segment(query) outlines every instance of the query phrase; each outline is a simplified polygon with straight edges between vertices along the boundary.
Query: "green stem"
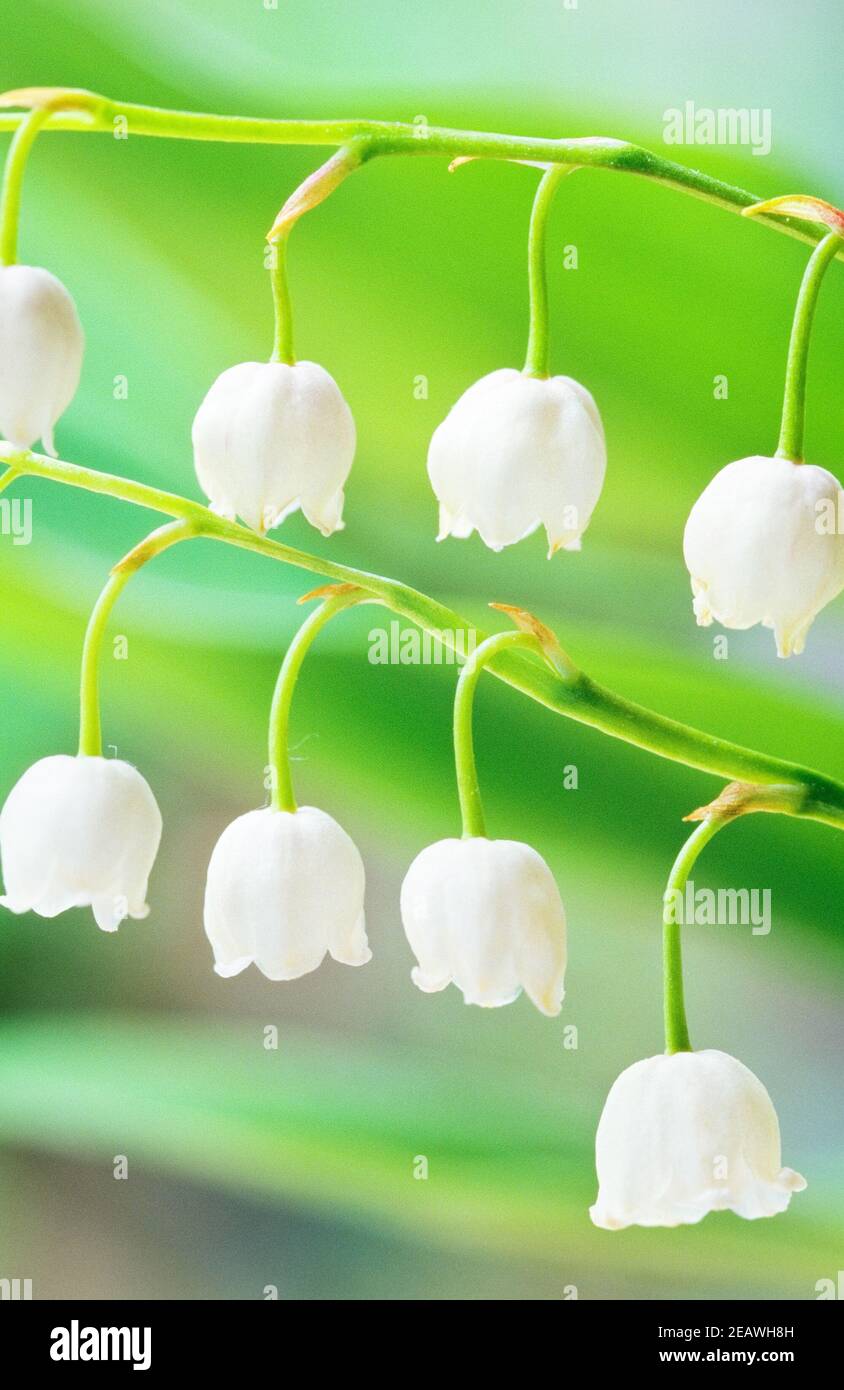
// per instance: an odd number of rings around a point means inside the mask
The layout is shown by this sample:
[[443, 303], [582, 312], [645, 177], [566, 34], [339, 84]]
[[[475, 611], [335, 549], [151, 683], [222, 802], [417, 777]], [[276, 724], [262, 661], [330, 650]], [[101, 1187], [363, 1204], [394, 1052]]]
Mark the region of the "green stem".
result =
[[487, 664], [502, 653], [516, 647], [528, 647], [535, 651], [540, 649], [536, 638], [521, 631], [506, 631], [487, 638], [473, 651], [460, 673], [455, 694], [453, 727], [456, 776], [464, 837], [484, 837], [486, 832], [474, 750], [473, 725], [474, 696], [482, 672]]
[[[158, 108], [112, 100], [91, 92], [68, 92], [65, 110], [53, 108], [44, 127], [48, 131], [114, 132], [118, 127], [133, 135], [191, 140], [280, 145], [343, 146], [363, 136], [367, 144], [366, 158], [378, 155], [436, 155], [454, 158], [461, 155], [597, 168], [630, 173], [692, 195], [737, 214], [760, 201], [758, 196], [670, 160], [635, 144], [607, 137], [552, 139], [435, 127], [428, 128], [423, 139], [414, 124], [358, 119], [289, 120], [229, 116]], [[814, 246], [822, 236], [816, 225], [802, 219], [765, 213], [754, 220]], [[0, 131], [16, 131], [27, 116], [5, 112], [0, 113]]]
[[295, 364], [293, 341], [292, 310], [287, 269], [287, 247], [289, 236], [289, 231], [274, 239], [271, 245], [271, 254], [270, 271], [274, 310], [274, 340], [271, 361], [291, 365]]
[[[503, 652], [488, 667], [495, 676], [546, 707], [652, 753], [721, 778], [762, 784], [795, 783], [803, 789], [803, 797], [782, 810], [844, 830], [844, 785], [818, 771], [732, 743], [659, 714], [605, 689], [581, 672], [567, 679], [515, 652]], [[395, 613], [425, 629], [459, 655], [465, 652], [466, 638], [473, 633], [483, 641], [484, 634], [453, 610], [404, 584], [304, 552], [215, 515], [202, 504], [138, 482], [33, 453], [22, 454], [0, 444], [0, 463], [13, 461], [18, 476], [37, 476], [190, 521], [195, 534], [261, 554], [337, 582], [355, 584]]]
[[528, 239], [528, 269], [530, 324], [524, 375], [545, 379], [549, 376], [550, 353], [548, 292], [546, 254], [547, 224], [554, 195], [561, 178], [574, 169], [557, 166], [546, 171], [541, 179], [533, 202]]
[[80, 687], [80, 724], [79, 755], [102, 756], [102, 745], [99, 694], [99, 663], [102, 641], [107, 623], [118, 597], [134, 573], [146, 562], [172, 545], [194, 534], [193, 526], [183, 521], [169, 523], [155, 531], [131, 551], [115, 566], [99, 596], [90, 616], [83, 644]]
[[681, 923], [677, 920], [676, 895], [682, 896], [690, 873], [702, 849], [726, 822], [725, 818], [712, 817], [701, 822], [687, 840], [671, 869], [663, 900], [663, 974], [665, 1049], [667, 1054], [691, 1050], [685, 1009], [682, 962]]
[[803, 445], [808, 357], [812, 324], [822, 281], [827, 268], [843, 247], [844, 243], [837, 233], [831, 232], [823, 238], [810, 258], [803, 276], [795, 309], [789, 344], [781, 427], [776, 456], [798, 463], [803, 460]]
[[49, 112], [36, 107], [24, 117], [16, 130], [7, 154], [0, 197], [0, 264], [6, 266], [15, 264], [17, 260], [18, 229], [23, 178], [28, 158], [37, 135], [48, 118]]
[[269, 763], [271, 779], [271, 805], [273, 810], [294, 813], [297, 808], [293, 787], [289, 748], [289, 728], [292, 699], [304, 659], [317, 635], [335, 615], [360, 599], [360, 594], [330, 597], [310, 614], [292, 639], [281, 666], [274, 691], [269, 722]]

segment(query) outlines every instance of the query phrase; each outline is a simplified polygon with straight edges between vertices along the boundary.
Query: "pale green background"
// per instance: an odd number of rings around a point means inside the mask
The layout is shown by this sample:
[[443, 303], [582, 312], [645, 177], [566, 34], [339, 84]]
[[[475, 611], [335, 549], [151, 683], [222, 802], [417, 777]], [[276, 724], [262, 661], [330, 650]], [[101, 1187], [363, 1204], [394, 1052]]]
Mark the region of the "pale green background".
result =
[[[691, 1230], [607, 1234], [590, 1226], [593, 1133], [608, 1086], [623, 1066], [660, 1049], [659, 896], [687, 811], [716, 792], [717, 782], [599, 737], [487, 682], [477, 706], [479, 758], [492, 834], [529, 839], [553, 864], [570, 914], [569, 998], [555, 1023], [520, 1002], [502, 1011], [467, 1010], [456, 990], [425, 998], [414, 989], [396, 904], [402, 875], [418, 848], [458, 827], [448, 738], [453, 671], [371, 666], [365, 656], [373, 609], [350, 615], [323, 635], [305, 670], [293, 719], [300, 798], [326, 807], [353, 833], [367, 859], [371, 965], [356, 971], [330, 963], [296, 985], [215, 978], [200, 921], [204, 868], [216, 836], [232, 817], [261, 802], [267, 700], [308, 576], [206, 543], [165, 555], [126, 592], [112, 627], [129, 638], [129, 661], [104, 663], [105, 739], [149, 777], [166, 819], [148, 920], [104, 937], [86, 913], [0, 920], [0, 1277], [32, 1277], [36, 1297], [258, 1298], [272, 1284], [284, 1299], [559, 1299], [574, 1284], [581, 1298], [808, 1298], [844, 1264], [841, 1144], [842, 859], [833, 830], [761, 817], [721, 836], [695, 875], [700, 883], [772, 888], [774, 929], [691, 928], [686, 949], [692, 1040], [735, 1053], [768, 1084], [782, 1121], [785, 1160], [810, 1180], [786, 1216], [750, 1225], [724, 1213]], [[484, 371], [520, 363], [525, 337], [524, 240], [535, 173], [480, 163], [449, 177], [441, 159], [372, 165], [297, 231], [290, 254], [299, 348], [334, 373], [354, 409], [360, 438], [343, 533], [326, 542], [296, 517], [279, 534], [298, 545], [407, 580], [479, 618], [492, 598], [534, 607], [594, 677], [671, 715], [844, 776], [840, 694], [844, 608], [840, 600], [818, 618], [802, 659], [777, 662], [770, 633], [731, 634], [727, 662], [713, 660], [713, 634], [694, 627], [680, 541], [690, 503], [728, 459], [774, 448], [789, 316], [806, 254], [801, 245], [673, 192], [610, 173], [582, 173], [561, 187], [551, 229], [554, 364], [593, 390], [609, 435], [609, 477], [582, 553], [546, 561], [540, 536], [498, 557], [473, 541], [438, 546], [424, 459], [429, 434], [458, 394]], [[766, 196], [805, 189], [840, 202], [840, 5], [749, 3], [445, 3], [412, 6], [218, 0], [132, 5], [83, 0], [13, 6], [5, 0], [0, 87], [57, 83], [165, 105], [264, 115], [367, 115], [551, 135], [612, 134], [661, 148], [663, 110], [685, 103], [771, 108], [774, 150], [684, 148], [667, 152]], [[261, 239], [284, 197], [319, 160], [319, 152], [57, 135], [39, 141], [26, 180], [21, 256], [58, 273], [74, 293], [89, 337], [82, 386], [57, 433], [62, 456], [197, 495], [189, 442], [190, 419], [210, 381], [230, 363], [268, 353], [271, 327]], [[29, 549], [0, 541], [1, 789], [39, 756], [74, 748], [78, 654], [86, 616], [110, 565], [155, 522], [132, 508], [33, 482], [35, 537]], [[824, 289], [811, 362], [808, 444], [811, 459], [841, 472], [842, 272], [835, 266]], [[129, 1156], [129, 1182], [112, 1180], [113, 1155]], [[564, 271], [562, 247], [578, 246], [579, 270]], [[713, 399], [713, 377], [728, 375], [729, 400]], [[279, 1027], [279, 1051], [263, 1050], [265, 1026]], [[579, 766], [580, 790], [562, 789], [569, 763]], [[428, 1182], [413, 1180], [414, 1156], [428, 1157]], [[129, 400], [112, 398], [115, 375], [128, 376]], [[429, 400], [413, 399], [418, 374], [429, 377]], [[566, 1024], [578, 1028], [578, 1050], [564, 1048]]]

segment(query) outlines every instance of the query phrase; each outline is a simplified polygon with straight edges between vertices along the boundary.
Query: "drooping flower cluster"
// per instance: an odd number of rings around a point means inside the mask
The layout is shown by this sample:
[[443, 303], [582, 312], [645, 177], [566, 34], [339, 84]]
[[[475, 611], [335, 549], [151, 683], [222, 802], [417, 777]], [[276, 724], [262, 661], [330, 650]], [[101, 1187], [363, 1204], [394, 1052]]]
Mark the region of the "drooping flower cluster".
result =
[[[778, 1121], [766, 1089], [744, 1065], [718, 1050], [656, 1056], [629, 1067], [612, 1087], [599, 1125], [595, 1149], [600, 1191], [590, 1214], [595, 1224], [613, 1231], [632, 1225], [667, 1226], [696, 1223], [709, 1211], [729, 1209], [748, 1219], [780, 1213], [806, 1181], [781, 1163]], [[410, 867], [401, 890], [401, 914], [408, 941], [418, 961], [411, 978], [426, 993], [457, 984], [467, 1003], [493, 1008], [514, 1002], [523, 988], [542, 1014], [557, 1015], [564, 996], [567, 921], [557, 886], [545, 861], [526, 844], [475, 837], [442, 841], [422, 851]], [[364, 865], [355, 844], [333, 818], [312, 806], [290, 812], [267, 808], [246, 813], [226, 828], [210, 856], [205, 899], [205, 925], [219, 975], [229, 978], [253, 964], [271, 980], [294, 980], [318, 968], [327, 953], [343, 964], [362, 965], [371, 959], [364, 921]], [[144, 777], [122, 760], [54, 755], [25, 771], [0, 812], [0, 856], [6, 887], [3, 906], [50, 917], [72, 907], [91, 906], [98, 926], [112, 932], [126, 916], [145, 917], [147, 882], [161, 837], [161, 815]]]
[[[210, 856], [205, 899], [205, 930], [213, 948], [216, 973], [229, 978], [253, 964], [271, 980], [293, 980], [318, 968], [327, 953], [343, 964], [362, 965], [371, 958], [364, 924], [364, 865], [355, 843], [331, 816], [312, 806], [289, 812], [266, 807], [240, 816], [225, 829]], [[456, 983], [468, 1002], [493, 1007], [513, 1002], [523, 989], [542, 1012], [554, 1016], [561, 1007], [566, 959], [566, 917], [553, 875], [541, 856], [525, 844], [481, 838], [442, 841], [422, 851], [408, 871], [401, 893], [401, 912], [408, 940], [419, 962], [412, 979], [426, 993]], [[141, 774], [123, 760], [59, 755], [43, 759], [27, 770], [9, 794], [0, 816], [0, 857], [6, 888], [2, 903], [16, 913], [31, 911], [48, 918], [73, 907], [91, 906], [98, 926], [112, 932], [125, 917], [145, 918], [147, 883], [161, 838], [161, 817], [153, 794]]]
[[[606, 464], [603, 426], [593, 399], [583, 387], [568, 377], [535, 379], [513, 369], [502, 369], [478, 381], [460, 398], [432, 438], [428, 460], [429, 477], [440, 507], [440, 536], [468, 537], [474, 529], [494, 551], [527, 537], [541, 524], [546, 528], [550, 555], [560, 548], [578, 549], [602, 488]], [[342, 527], [343, 491], [355, 452], [355, 429], [350, 410], [331, 376], [312, 362], [289, 364], [243, 363], [224, 372], [212, 386], [194, 421], [193, 438], [197, 476], [214, 509], [261, 531], [274, 528], [297, 506], [325, 536]]]
[[[543, 526], [550, 553], [579, 549], [602, 490], [606, 469], [606, 444], [601, 416], [590, 392], [573, 378], [502, 368], [482, 377], [467, 389], [434, 432], [428, 451], [428, 474], [439, 508], [439, 539], [477, 535], [494, 551], [517, 543]], [[844, 587], [844, 526], [823, 524], [826, 514], [840, 519], [842, 487], [835, 475], [779, 450], [776, 457], [753, 456], [730, 463], [716, 475], [692, 508], [685, 528], [684, 551], [698, 624], [745, 629], [761, 624], [773, 629], [780, 657], [801, 653], [811, 621]], [[356, 429], [351, 410], [332, 376], [321, 365], [292, 359], [240, 363], [221, 372], [197, 410], [192, 432], [196, 475], [214, 511], [264, 534], [298, 509], [326, 537], [343, 528], [344, 489], [355, 457]], [[85, 341], [73, 299], [47, 269], [13, 264], [0, 267], [0, 429], [15, 447], [26, 451], [39, 439], [54, 454], [53, 427], [76, 393]], [[799, 198], [804, 216], [813, 217], [816, 200]], [[747, 211], [777, 210], [778, 200]]]
[[[708, 1211], [730, 1209], [749, 1220], [781, 1212], [806, 1182], [781, 1164], [779, 1124], [766, 1088], [741, 1063], [719, 1051], [674, 1051], [628, 1067], [609, 1092], [595, 1144], [599, 1190], [591, 1219], [605, 1229], [697, 1223]], [[494, 551], [513, 545], [544, 526], [550, 551], [579, 549], [604, 484], [606, 453], [603, 424], [590, 392], [570, 378], [502, 368], [466, 390], [432, 436], [427, 468], [440, 511], [439, 538], [478, 535]], [[462, 839], [445, 839], [425, 848], [412, 863], [401, 889], [401, 919], [417, 963], [411, 979], [426, 994], [457, 985], [468, 1003], [490, 1008], [510, 1004], [524, 991], [543, 1015], [561, 1012], [567, 956], [566, 914], [551, 868], [529, 845], [467, 832]], [[241, 815], [224, 830], [210, 856], [203, 917], [218, 975], [231, 978], [253, 964], [271, 981], [294, 980], [318, 968], [326, 956], [356, 967], [371, 960], [364, 914], [365, 870], [358, 848], [334, 818], [314, 807], [285, 808], [274, 805]], [[844, 588], [844, 532], [819, 524], [822, 508], [838, 514], [842, 487], [831, 473], [781, 454], [742, 459], [721, 470], [692, 509], [683, 541], [698, 623], [773, 627], [780, 657], [801, 651], [813, 617]], [[213, 383], [195, 417], [192, 435], [197, 478], [216, 512], [264, 534], [297, 509], [326, 537], [343, 527], [344, 490], [357, 448], [353, 415], [333, 378], [315, 362], [275, 360], [233, 365]], [[145, 918], [147, 885], [161, 837], [162, 819], [149, 784], [128, 762], [85, 754], [44, 758], [23, 774], [0, 811], [0, 853], [7, 908], [50, 918], [69, 908], [90, 906], [99, 928], [111, 932], [127, 917]], [[78, 386], [85, 341], [73, 301], [59, 281], [43, 268], [0, 266], [0, 427], [16, 450], [27, 450], [39, 439], [54, 454], [53, 429]]]

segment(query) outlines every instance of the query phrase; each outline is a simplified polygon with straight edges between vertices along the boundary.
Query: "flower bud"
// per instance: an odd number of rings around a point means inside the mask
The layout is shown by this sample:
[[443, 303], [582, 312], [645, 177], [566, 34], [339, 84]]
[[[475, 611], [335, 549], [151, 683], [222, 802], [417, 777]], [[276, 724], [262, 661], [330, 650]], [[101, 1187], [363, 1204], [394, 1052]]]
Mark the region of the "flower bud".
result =
[[299, 506], [310, 523], [327, 536], [342, 528], [343, 487], [352, 465], [357, 437], [352, 413], [332, 377], [319, 365], [304, 360], [295, 364], [246, 362], [224, 371], [211, 387], [195, 417], [192, 434], [197, 476], [215, 511], [233, 520], [237, 516], [260, 533], [275, 527]]
[[45, 269], [14, 264], [0, 267], [0, 431], [17, 449], [28, 450], [40, 438], [47, 453], [55, 457], [53, 428], [73, 398], [79, 382], [84, 346], [84, 335], [72, 297], [58, 279]]
[[205, 930], [214, 952], [216, 973], [227, 978], [238, 974], [252, 963], [270, 980], [293, 980], [318, 968], [327, 951], [338, 962], [360, 966], [371, 959], [365, 928], [364, 905], [365, 874], [362, 859], [353, 841], [336, 821], [319, 809], [301, 806], [294, 812], [259, 809], [239, 817], [226, 828], [213, 850], [208, 870], [204, 914]]
[[767, 1089], [745, 1065], [719, 1050], [658, 1055], [638, 1062], [623, 1072], [611, 1088], [598, 1127], [595, 1152], [600, 1191], [590, 1214], [595, 1225], [614, 1231], [631, 1225], [668, 1227], [699, 1222], [709, 1211], [729, 1209], [749, 1220], [785, 1211], [792, 1193], [804, 1189], [807, 1182], [795, 1171], [781, 1167], [780, 1136], [777, 1117]]
[[797, 464], [787, 459], [752, 456], [728, 464], [713, 478], [692, 509], [685, 528], [684, 555], [691, 578], [694, 611], [699, 625], [708, 625], [715, 619], [728, 628], [747, 629], [759, 623], [774, 630], [778, 656], [785, 657], [802, 652], [808, 630], [817, 613], [844, 588], [844, 535], [824, 525], [824, 511], [836, 511], [841, 485], [831, 473], [815, 465]]
[[91, 906], [99, 928], [114, 932], [125, 917], [142, 918], [149, 914], [146, 902], [147, 882], [161, 839], [162, 817], [150, 787], [140, 773], [125, 761], [100, 757], [56, 755], [40, 760], [27, 770], [11, 791], [0, 814], [0, 853], [6, 892], [0, 903], [17, 913], [33, 911], [48, 919], [72, 907]]
[[406, 935], [418, 962], [411, 979], [423, 992], [438, 992], [454, 982], [464, 994], [465, 1002], [492, 1008], [513, 1002], [524, 989], [539, 1010], [550, 1017], [559, 1013], [563, 997], [566, 956], [566, 923], [563, 905], [552, 873], [542, 857], [530, 847], [519, 842], [472, 837], [439, 841], [423, 850], [410, 867], [401, 889], [401, 914]]
[[476, 529], [486, 545], [497, 551], [526, 537], [542, 524], [546, 529], [550, 555], [560, 548], [578, 550], [602, 488], [607, 463], [602, 421], [591, 394], [569, 377], [532, 378], [514, 369], [500, 369], [480, 379], [463, 394], [433, 434], [428, 453], [428, 474], [440, 507], [439, 540], [451, 535], [465, 539]]

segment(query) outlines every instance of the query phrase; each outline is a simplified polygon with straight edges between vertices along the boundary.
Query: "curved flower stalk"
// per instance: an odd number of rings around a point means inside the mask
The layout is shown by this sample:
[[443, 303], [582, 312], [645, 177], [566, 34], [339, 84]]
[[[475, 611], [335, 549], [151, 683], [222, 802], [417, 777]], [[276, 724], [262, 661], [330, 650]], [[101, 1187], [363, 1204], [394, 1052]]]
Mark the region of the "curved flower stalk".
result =
[[428, 454], [428, 474], [439, 505], [439, 541], [451, 536], [466, 538], [476, 530], [486, 546], [497, 551], [525, 538], [544, 525], [550, 558], [559, 549], [578, 550], [601, 492], [606, 469], [606, 450], [603, 424], [593, 397], [580, 383], [567, 376], [549, 376], [548, 299], [545, 254], [547, 220], [554, 192], [562, 176], [572, 170], [549, 168], [542, 177], [534, 203], [529, 238], [530, 333], [524, 370], [500, 369], [480, 379], [463, 394], [433, 434]]
[[87, 626], [83, 645], [80, 684], [80, 724], [79, 755], [102, 756], [102, 749], [99, 680], [101, 647], [107, 623], [118, 598], [131, 578], [148, 562], [176, 544], [197, 534], [194, 521], [187, 518], [171, 522], [153, 531], [115, 565], [93, 609]]
[[270, 363], [245, 362], [225, 370], [210, 388], [194, 420], [192, 435], [197, 476], [215, 511], [233, 520], [238, 517], [261, 534], [278, 526], [288, 515], [301, 508], [308, 521], [326, 537], [343, 528], [344, 486], [352, 466], [356, 445], [356, 429], [351, 411], [330, 373], [316, 363], [296, 360], [293, 347], [292, 312], [287, 272], [287, 241], [294, 222], [319, 197], [303, 195], [291, 210], [283, 209], [268, 238], [275, 321], [274, 347]]
[[694, 505], [684, 531], [684, 556], [691, 578], [694, 611], [699, 625], [708, 625], [715, 619], [727, 628], [744, 629], [761, 624], [774, 630], [778, 657], [802, 653], [808, 631], [816, 615], [844, 589], [844, 535], [838, 523], [842, 486], [827, 469], [803, 463], [803, 448], [807, 369], [811, 327], [824, 272], [843, 247], [844, 214], [817, 199], [776, 199], [744, 210], [751, 216], [761, 211], [798, 210], [833, 228], [814, 251], [802, 279], [790, 340], [779, 444], [774, 458], [757, 455], [730, 463], [718, 473]]
[[523, 630], [496, 634], [477, 647], [460, 674], [455, 702], [454, 729], [457, 774], [464, 838], [443, 840], [422, 850], [409, 869], [401, 889], [401, 912], [405, 933], [418, 962], [411, 979], [425, 992], [439, 992], [453, 982], [462, 991], [465, 1002], [492, 1008], [513, 1002], [523, 989], [539, 1010], [550, 1017], [559, 1013], [563, 998], [567, 955], [565, 910], [552, 872], [539, 854], [529, 846], [516, 841], [487, 839], [473, 750], [472, 713], [475, 690], [484, 665], [507, 647], [522, 646], [547, 655], [557, 670], [565, 659], [553, 635], [521, 610], [507, 609]]
[[80, 378], [85, 339], [74, 301], [62, 283], [47, 270], [17, 263], [18, 227], [22, 180], [32, 146], [49, 113], [39, 107], [30, 112], [17, 130], [6, 161], [0, 205], [0, 429], [16, 448], [27, 451], [39, 438], [50, 455], [55, 456], [53, 433], [56, 423], [74, 397]]
[[147, 883], [161, 839], [162, 819], [155, 797], [142, 775], [124, 760], [103, 758], [99, 706], [99, 655], [106, 624], [116, 601], [131, 576], [147, 561], [193, 533], [192, 523], [182, 520], [157, 529], [115, 566], [91, 614], [84, 640], [80, 689], [80, 735], [78, 756], [54, 755], [38, 761], [25, 772], [10, 793], [0, 814], [0, 857], [7, 892], [0, 902], [15, 913], [31, 911], [50, 918], [72, 907], [91, 906], [98, 926], [113, 932], [126, 917], [145, 918]]
[[685, 1012], [678, 905], [692, 868], [703, 847], [729, 821], [748, 812], [782, 809], [793, 800], [796, 788], [786, 785], [774, 790], [736, 784], [725, 789], [715, 802], [686, 818], [700, 821], [673, 864], [664, 896], [663, 943], [665, 1054], [642, 1060], [627, 1068], [612, 1086], [599, 1123], [596, 1141], [596, 1165], [600, 1191], [589, 1213], [595, 1225], [614, 1231], [630, 1226], [673, 1226], [698, 1223], [709, 1211], [729, 1209], [749, 1220], [785, 1211], [792, 1193], [806, 1188], [805, 1178], [781, 1163], [780, 1132], [775, 1110], [765, 1087], [741, 1062], [718, 1050], [692, 1051]]
[[305, 595], [305, 599], [327, 593], [322, 604], [304, 623], [290, 645], [279, 674], [270, 717], [271, 806], [241, 815], [224, 830], [212, 853], [207, 876], [204, 912], [205, 931], [214, 951], [216, 973], [224, 977], [236, 976], [253, 963], [271, 981], [293, 980], [318, 968], [327, 953], [340, 963], [360, 966], [371, 959], [365, 928], [364, 902], [365, 876], [363, 861], [353, 841], [334, 819], [318, 808], [297, 806], [293, 793], [288, 743], [289, 714], [296, 682], [305, 656], [317, 634], [333, 616], [363, 597], [355, 586], [342, 586]]

